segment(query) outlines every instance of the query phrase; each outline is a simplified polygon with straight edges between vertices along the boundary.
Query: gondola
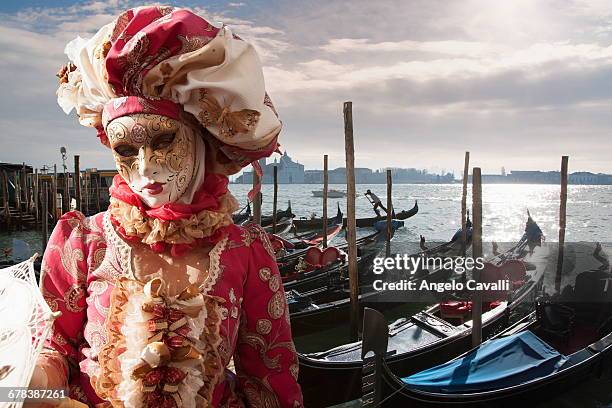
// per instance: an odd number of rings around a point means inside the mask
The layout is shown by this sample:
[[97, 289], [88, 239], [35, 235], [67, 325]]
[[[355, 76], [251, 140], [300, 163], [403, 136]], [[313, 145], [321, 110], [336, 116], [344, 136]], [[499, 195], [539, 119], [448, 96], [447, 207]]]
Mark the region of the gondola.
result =
[[[375, 392], [366, 397], [367, 402], [361, 406], [379, 407], [416, 406], [438, 407], [448, 405], [466, 407], [505, 407], [530, 406], [558, 394], [600, 372], [603, 366], [609, 364], [612, 358], [612, 295], [603, 281], [610, 278], [610, 272], [588, 271], [578, 275], [574, 287], [553, 298], [545, 298], [537, 303], [535, 311], [514, 325], [464, 355], [436, 367], [407, 376], [405, 372], [395, 369], [379, 358], [380, 369], [368, 383]], [[379, 356], [385, 352], [384, 339], [379, 334], [364, 330], [370, 350]], [[368, 328], [380, 325], [384, 318], [373, 311], [368, 311], [365, 316], [371, 322], [363, 324]]]
[[[285, 229], [288, 223], [289, 225], [287, 231], [291, 229], [292, 225], [290, 221], [296, 216], [292, 213], [291, 203], [289, 200], [287, 209], [277, 211], [276, 215], [277, 229], [277, 234], [280, 229], [279, 228]], [[250, 202], [240, 212], [232, 215], [234, 224], [239, 225], [245, 225], [252, 221], [252, 214]], [[271, 215], [262, 215], [260, 225], [269, 232], [272, 232], [273, 216]]]
[[288, 217], [283, 217], [276, 220], [276, 228], [272, 223], [267, 225], [262, 223], [262, 227], [266, 233], [275, 233], [279, 235], [282, 235], [290, 232], [293, 227], [293, 222], [292, 218]]
[[[314, 219], [294, 219], [295, 228], [299, 231], [303, 231], [322, 228], [323, 222], [321, 218]], [[382, 220], [386, 220], [386, 215], [373, 217], [361, 218], [356, 219], [356, 226], [362, 228], [369, 227], [373, 227], [375, 223]], [[393, 218], [399, 220], [405, 220], [417, 214], [419, 209], [417, 201], [416, 200], [413, 208], [396, 213]], [[343, 221], [343, 226], [346, 227], [346, 217]]]
[[246, 207], [245, 207], [239, 212], [232, 215], [233, 223], [236, 225], [242, 225], [249, 221], [252, 215], [251, 210], [250, 202], [248, 202]]
[[[446, 301], [435, 305], [408, 318], [402, 318], [389, 325], [390, 332], [387, 363], [391, 367], [403, 371], [417, 370], [430, 366], [432, 362], [443, 362], [469, 348], [471, 336], [471, 319], [462, 307], [467, 304], [457, 301]], [[362, 391], [361, 379], [363, 365], [361, 341], [344, 345], [322, 352], [299, 355], [300, 369], [300, 382], [308, 406], [319, 407], [332, 405], [359, 398]], [[512, 293], [510, 302], [504, 301], [491, 304], [491, 310], [483, 312], [483, 336], [488, 336], [507, 325], [509, 316], [525, 306], [528, 301], [533, 300], [541, 283], [548, 249], [537, 247], [541, 237], [525, 233], [514, 247], [490, 261], [499, 264], [512, 259], [522, 259], [534, 264], [520, 285]], [[437, 250], [441, 254], [449, 256], [461, 250], [460, 240], [455, 240], [430, 250], [430, 254]], [[438, 281], [448, 279], [448, 275], [432, 272]], [[333, 389], [331, 384], [343, 383], [342, 390]], [[542, 249], [528, 256], [526, 252], [531, 251], [532, 247]], [[381, 305], [373, 304], [375, 309], [381, 310]], [[328, 383], [332, 389], [325, 389]]]
[[[284, 219], [293, 219], [295, 216], [292, 211], [291, 202], [289, 200], [287, 209], [283, 210], [276, 211], [276, 218], [277, 224]], [[273, 215], [262, 215], [261, 219], [261, 223], [262, 227], [272, 226], [273, 220]]]
[[[293, 239], [285, 239], [276, 234], [269, 235], [273, 246], [277, 255], [277, 261], [280, 267], [294, 261], [305, 254], [309, 247], [314, 246], [322, 246], [324, 239], [323, 231], [318, 232], [312, 232], [305, 234], [295, 235]], [[330, 244], [333, 239], [339, 234], [342, 229], [342, 214], [340, 211], [336, 216], [330, 220], [327, 231], [327, 243]]]
[[[340, 253], [338, 259], [328, 265], [316, 269], [309, 272], [301, 273], [297, 279], [289, 280], [283, 282], [287, 297], [290, 313], [295, 313], [304, 309], [307, 305], [303, 303], [306, 298], [310, 302], [323, 303], [332, 302], [338, 298], [338, 293], [341, 292], [345, 285], [348, 273], [348, 265], [345, 253]], [[363, 247], [361, 253], [357, 258], [357, 263], [358, 269], [367, 268], [378, 251], [369, 251]], [[340, 291], [334, 290], [340, 287]]]
[[[324, 302], [317, 302], [305, 296], [300, 298], [295, 297], [290, 300], [300, 305], [294, 308], [291, 317], [292, 335], [299, 336], [331, 328], [340, 321], [346, 321], [350, 307], [349, 289], [346, 280], [343, 285], [328, 293], [328, 300]], [[358, 299], [360, 310], [367, 306], [375, 307], [380, 310], [396, 307], [404, 303], [404, 299], [391, 300], [392, 294], [387, 291], [375, 291], [368, 280], [364, 279], [365, 283], [360, 290]], [[430, 257], [448, 257], [459, 256], [461, 252], [461, 245], [448, 242], [434, 248], [412, 255], [417, 256], [426, 254]], [[430, 273], [426, 268], [415, 272], [412, 278], [416, 280], [423, 279], [431, 281], [441, 281], [447, 279], [452, 272], [445, 270], [435, 270]]]

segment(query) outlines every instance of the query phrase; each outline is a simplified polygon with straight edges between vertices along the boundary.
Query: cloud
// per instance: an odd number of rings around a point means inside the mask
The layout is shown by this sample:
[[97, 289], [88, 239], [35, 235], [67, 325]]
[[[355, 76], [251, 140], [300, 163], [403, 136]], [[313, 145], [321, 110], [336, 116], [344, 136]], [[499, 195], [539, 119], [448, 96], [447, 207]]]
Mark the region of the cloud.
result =
[[[193, 10], [215, 22], [223, 22], [256, 47], [264, 65], [266, 86], [283, 119], [282, 146], [308, 167], [320, 167], [322, 153], [330, 154], [330, 166], [343, 166], [342, 101], [353, 100], [358, 165], [376, 168], [388, 166], [459, 169], [463, 150], [471, 150], [475, 160], [487, 170], [530, 168], [558, 168], [558, 155], [570, 153], [574, 169], [612, 172], [612, 165], [605, 152], [612, 151], [610, 107], [612, 103], [612, 89], [608, 86], [612, 71], [612, 4], [605, 0], [558, 0], [495, 2], [484, 0], [409, 0], [356, 1], [351, 3], [312, 1], [262, 3], [255, 9], [241, 2], [203, 7], [193, 2]], [[122, 9], [143, 3], [119, 0], [111, 2], [93, 1], [63, 8], [23, 9], [17, 13], [0, 15], [1, 67], [12, 74], [0, 78], [4, 96], [0, 103], [0, 130], [3, 141], [34, 140], [28, 149], [16, 148], [0, 153], [0, 160], [17, 157], [34, 162], [45, 159], [45, 151], [55, 152], [61, 142], [99, 167], [112, 167], [112, 162], [89, 129], [76, 125], [73, 117], [66, 118], [56, 106], [54, 92], [57, 86], [53, 74], [64, 61], [63, 46], [77, 34], [86, 36], [113, 19]]]

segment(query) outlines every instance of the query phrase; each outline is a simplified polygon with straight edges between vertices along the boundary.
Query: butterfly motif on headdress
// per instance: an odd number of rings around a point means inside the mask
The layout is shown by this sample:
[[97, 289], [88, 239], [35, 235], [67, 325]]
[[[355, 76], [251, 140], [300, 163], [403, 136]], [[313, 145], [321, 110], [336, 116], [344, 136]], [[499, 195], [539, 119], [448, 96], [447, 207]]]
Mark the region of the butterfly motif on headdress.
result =
[[254, 131], [259, 120], [260, 114], [258, 111], [250, 109], [243, 109], [239, 111], [231, 111], [229, 106], [224, 107], [211, 95], [206, 90], [201, 89], [199, 101], [202, 109], [198, 115], [198, 118], [205, 127], [216, 126], [219, 128], [219, 136], [222, 138], [231, 138], [238, 134], [248, 134]]

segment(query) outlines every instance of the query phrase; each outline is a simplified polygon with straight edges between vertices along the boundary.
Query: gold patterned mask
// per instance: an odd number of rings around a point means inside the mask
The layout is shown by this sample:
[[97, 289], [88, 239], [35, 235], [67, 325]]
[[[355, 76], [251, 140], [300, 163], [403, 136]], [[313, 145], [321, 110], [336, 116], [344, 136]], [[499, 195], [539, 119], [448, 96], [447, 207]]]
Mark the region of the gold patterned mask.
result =
[[176, 120], [161, 115], [149, 114], [133, 114], [117, 118], [110, 122], [106, 130], [119, 174], [123, 177], [133, 191], [150, 207], [155, 208], [171, 202], [183, 202], [189, 204], [203, 177], [203, 167], [195, 160], [198, 156], [203, 159], [204, 144], [196, 130]]

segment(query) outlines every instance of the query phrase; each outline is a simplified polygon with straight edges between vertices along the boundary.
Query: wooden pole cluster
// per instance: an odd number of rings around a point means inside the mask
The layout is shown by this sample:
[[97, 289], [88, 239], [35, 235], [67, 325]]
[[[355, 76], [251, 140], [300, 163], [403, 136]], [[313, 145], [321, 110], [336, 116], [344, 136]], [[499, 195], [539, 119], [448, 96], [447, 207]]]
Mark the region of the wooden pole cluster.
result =
[[274, 183], [273, 198], [273, 233], [275, 234], [277, 231], [277, 210], [278, 188], [278, 169], [276, 165], [273, 168], [273, 179]]
[[461, 252], [464, 257], [466, 255], [467, 243], [467, 190], [469, 173], [469, 166], [470, 152], [466, 150], [465, 155], [464, 163], [463, 180], [463, 186], [461, 206], [461, 225], [462, 231], [461, 240]]
[[[473, 258], [476, 259], [483, 256], [482, 243], [482, 196], [481, 169], [477, 167], [473, 168], [472, 183], [472, 200], [473, 204], [472, 213], [473, 220], [472, 245], [472, 250]], [[473, 291], [472, 318], [472, 346], [475, 347], [481, 344], [482, 340], [482, 291]], [[474, 269], [472, 278], [478, 283], [480, 280], [480, 270]]]
[[387, 201], [386, 228], [387, 232], [386, 241], [386, 257], [391, 257], [391, 238], [393, 233], [392, 222], [392, 216], [393, 212], [392, 203], [392, 173], [390, 169], [386, 169], [387, 194]]
[[323, 219], [323, 248], [327, 248], [328, 244], [327, 238], [328, 230], [328, 155], [324, 155], [323, 176], [323, 215], [322, 213]]
[[345, 148], [346, 160], [347, 190], [347, 232], [348, 254], [348, 264], [350, 295], [350, 334], [352, 340], [357, 340], [358, 334], [360, 310], [358, 302], [359, 288], [357, 263], [355, 199], [356, 195], [355, 186], [354, 161], [353, 118], [352, 120], [352, 102], [344, 102], [343, 110], [344, 116]]
[[557, 267], [555, 285], [555, 290], [560, 293], [564, 259], [564, 248], [566, 228], [567, 193], [568, 177], [568, 164], [569, 156], [562, 156], [561, 167], [561, 184], [560, 199], [559, 222], [559, 234]]

